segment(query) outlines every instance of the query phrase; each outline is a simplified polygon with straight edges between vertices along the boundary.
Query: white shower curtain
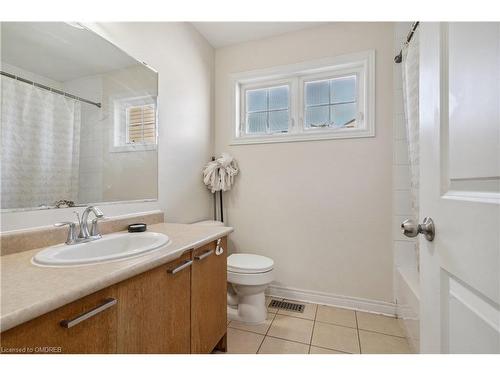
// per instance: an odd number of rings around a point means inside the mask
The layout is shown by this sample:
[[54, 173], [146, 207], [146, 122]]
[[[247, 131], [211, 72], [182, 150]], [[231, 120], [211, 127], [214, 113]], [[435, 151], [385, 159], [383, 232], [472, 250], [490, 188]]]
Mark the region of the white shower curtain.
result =
[[1, 77], [1, 208], [17, 208], [36, 207], [44, 205], [52, 205], [58, 200], [64, 199], [76, 201], [78, 194], [80, 123], [81, 110], [79, 102], [34, 86], [6, 77]]
[[[408, 145], [410, 176], [411, 198], [412, 216], [415, 221], [419, 221], [419, 35], [417, 30], [414, 34], [410, 43], [405, 46], [403, 50], [403, 62], [402, 60], [404, 108]], [[419, 258], [418, 240], [416, 243], [417, 262]]]

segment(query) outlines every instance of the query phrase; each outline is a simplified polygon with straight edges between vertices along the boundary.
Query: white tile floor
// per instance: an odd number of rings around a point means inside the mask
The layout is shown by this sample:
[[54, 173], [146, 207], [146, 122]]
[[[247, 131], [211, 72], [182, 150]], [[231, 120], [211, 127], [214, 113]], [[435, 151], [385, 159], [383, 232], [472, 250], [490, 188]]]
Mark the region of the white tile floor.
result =
[[[408, 343], [401, 328], [398, 319], [380, 315], [326, 306], [299, 302], [306, 305], [303, 313], [293, 312], [268, 308], [268, 318], [265, 323], [258, 325], [247, 325], [240, 322], [232, 321], [228, 322], [228, 353], [251, 354], [315, 354], [382, 353], [411, 353]], [[267, 297], [266, 304], [270, 303], [271, 298]]]

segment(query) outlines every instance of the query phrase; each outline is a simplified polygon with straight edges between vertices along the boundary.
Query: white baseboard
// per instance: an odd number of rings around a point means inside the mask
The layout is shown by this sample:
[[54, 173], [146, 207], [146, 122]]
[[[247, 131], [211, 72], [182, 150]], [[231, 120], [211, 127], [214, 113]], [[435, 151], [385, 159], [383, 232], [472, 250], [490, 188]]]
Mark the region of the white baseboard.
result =
[[297, 289], [283, 286], [273, 285], [271, 284], [266, 291], [266, 295], [305, 302], [320, 304], [368, 312], [381, 314], [389, 316], [396, 316], [396, 305], [392, 303], [361, 298], [336, 295], [323, 292]]

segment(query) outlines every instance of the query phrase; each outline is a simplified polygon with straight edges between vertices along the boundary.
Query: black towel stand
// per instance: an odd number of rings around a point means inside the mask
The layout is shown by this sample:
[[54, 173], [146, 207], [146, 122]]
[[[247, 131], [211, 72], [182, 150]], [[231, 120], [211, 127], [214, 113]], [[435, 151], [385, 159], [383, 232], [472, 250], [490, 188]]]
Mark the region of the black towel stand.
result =
[[[221, 222], [224, 222], [223, 213], [223, 199], [222, 190], [219, 191], [220, 210], [220, 214]], [[214, 220], [217, 221], [217, 192], [214, 192]], [[213, 161], [215, 161], [216, 159], [213, 155], [211, 159]]]

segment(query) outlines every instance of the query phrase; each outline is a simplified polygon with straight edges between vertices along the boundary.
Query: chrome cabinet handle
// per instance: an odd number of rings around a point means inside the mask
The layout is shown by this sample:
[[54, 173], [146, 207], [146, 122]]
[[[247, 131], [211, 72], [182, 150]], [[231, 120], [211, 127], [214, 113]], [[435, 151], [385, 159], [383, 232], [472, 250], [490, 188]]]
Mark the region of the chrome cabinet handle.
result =
[[419, 234], [423, 234], [428, 241], [433, 241], [435, 234], [435, 228], [434, 223], [432, 219], [426, 216], [422, 224], [418, 224], [414, 221], [410, 219], [406, 219], [401, 223], [401, 227], [402, 233], [406, 236], [411, 238], [415, 237]]
[[65, 328], [69, 328], [73, 327], [86, 320], [115, 305], [118, 301], [114, 298], [106, 298], [102, 304], [91, 310], [80, 315], [75, 318], [68, 320], [64, 320], [60, 321], [60, 325]]
[[186, 260], [184, 263], [179, 266], [172, 269], [167, 270], [168, 273], [171, 274], [175, 274], [180, 271], [190, 266], [194, 262], [191, 260]]
[[213, 251], [215, 250], [210, 250], [208, 251], [207, 251], [200, 255], [196, 256], [195, 257], [196, 260], [202, 260], [206, 258], [215, 252]]

